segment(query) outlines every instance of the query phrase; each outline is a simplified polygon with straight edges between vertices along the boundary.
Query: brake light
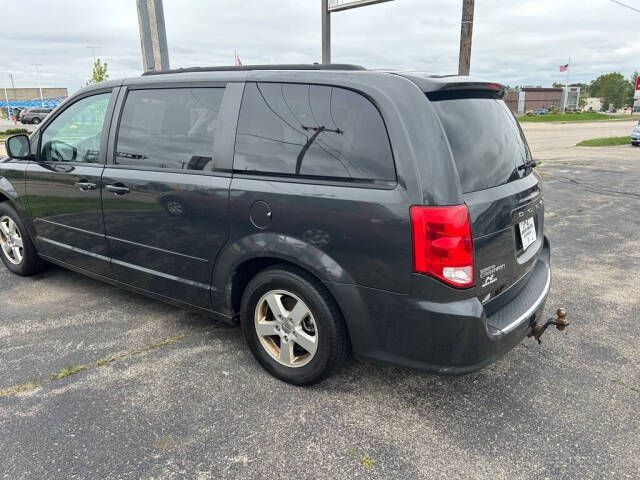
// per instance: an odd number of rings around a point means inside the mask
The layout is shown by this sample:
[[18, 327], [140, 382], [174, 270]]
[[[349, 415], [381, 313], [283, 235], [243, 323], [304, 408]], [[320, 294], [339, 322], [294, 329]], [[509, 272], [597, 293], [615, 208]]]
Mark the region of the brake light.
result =
[[460, 288], [470, 287], [474, 285], [473, 259], [473, 244], [469, 212], [466, 205], [439, 207], [411, 206], [410, 213], [413, 236], [414, 264], [414, 271], [432, 276], [452, 286]]

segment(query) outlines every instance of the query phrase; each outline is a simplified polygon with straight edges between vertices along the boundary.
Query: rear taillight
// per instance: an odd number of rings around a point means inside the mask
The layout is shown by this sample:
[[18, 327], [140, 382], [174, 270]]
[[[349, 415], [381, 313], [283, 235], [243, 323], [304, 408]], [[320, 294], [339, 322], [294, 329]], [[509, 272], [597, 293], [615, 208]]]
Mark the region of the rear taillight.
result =
[[469, 212], [466, 205], [438, 207], [412, 206], [410, 212], [413, 236], [414, 264], [415, 272], [426, 274], [434, 277], [452, 286], [460, 288], [470, 287], [474, 285], [473, 259], [473, 244]]

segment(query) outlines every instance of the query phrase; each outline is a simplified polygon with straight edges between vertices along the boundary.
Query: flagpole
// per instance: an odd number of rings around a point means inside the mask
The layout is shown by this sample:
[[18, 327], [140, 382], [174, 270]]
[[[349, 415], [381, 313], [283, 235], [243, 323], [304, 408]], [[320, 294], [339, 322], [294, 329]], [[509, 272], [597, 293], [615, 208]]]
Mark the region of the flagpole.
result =
[[566, 110], [566, 106], [568, 102], [568, 84], [569, 80], [570, 64], [570, 56], [567, 65], [567, 72], [565, 86], [565, 100], [563, 106], [563, 112], [564, 114]]

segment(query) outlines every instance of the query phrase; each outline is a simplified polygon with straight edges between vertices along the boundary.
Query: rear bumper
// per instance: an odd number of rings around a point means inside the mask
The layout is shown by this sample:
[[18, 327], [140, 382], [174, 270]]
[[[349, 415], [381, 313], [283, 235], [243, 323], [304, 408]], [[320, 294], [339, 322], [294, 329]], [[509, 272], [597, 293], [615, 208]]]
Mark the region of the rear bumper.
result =
[[350, 333], [354, 354], [360, 360], [426, 370], [444, 374], [463, 374], [479, 369], [494, 361], [517, 345], [530, 331], [533, 323], [541, 318], [551, 283], [549, 243], [545, 236], [542, 252], [532, 270], [513, 287], [519, 294], [488, 317], [479, 300], [475, 297], [445, 302], [426, 301], [411, 294], [405, 295], [350, 285], [328, 285], [341, 307]]

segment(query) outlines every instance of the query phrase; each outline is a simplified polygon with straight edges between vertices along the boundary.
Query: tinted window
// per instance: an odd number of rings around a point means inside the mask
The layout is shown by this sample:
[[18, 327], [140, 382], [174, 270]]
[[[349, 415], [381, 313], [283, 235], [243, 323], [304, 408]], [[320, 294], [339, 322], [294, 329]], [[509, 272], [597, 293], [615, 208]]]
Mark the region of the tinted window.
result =
[[72, 104], [61, 113], [47, 126], [42, 135], [40, 158], [47, 161], [80, 162], [95, 163], [99, 162], [100, 145], [104, 121], [111, 93], [105, 93], [84, 98]]
[[391, 149], [385, 127], [379, 112], [368, 99], [352, 91], [340, 88], [311, 85], [264, 83], [247, 83], [243, 97], [237, 131], [234, 162], [234, 169], [238, 171], [252, 171], [280, 174], [327, 177], [354, 180], [373, 180], [390, 181], [395, 180], [395, 171]]
[[522, 177], [526, 171], [517, 168], [529, 159], [529, 152], [524, 137], [516, 120], [506, 104], [501, 100], [485, 98], [467, 98], [463, 99], [440, 100], [432, 102], [447, 134], [459, 175], [463, 192], [477, 191], [509, 182]]
[[133, 90], [128, 93], [121, 119], [118, 133], [115, 160], [116, 164], [170, 169], [211, 170], [215, 125], [225, 88], [182, 88], [180, 89], [163, 89]]

